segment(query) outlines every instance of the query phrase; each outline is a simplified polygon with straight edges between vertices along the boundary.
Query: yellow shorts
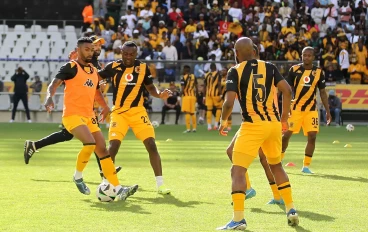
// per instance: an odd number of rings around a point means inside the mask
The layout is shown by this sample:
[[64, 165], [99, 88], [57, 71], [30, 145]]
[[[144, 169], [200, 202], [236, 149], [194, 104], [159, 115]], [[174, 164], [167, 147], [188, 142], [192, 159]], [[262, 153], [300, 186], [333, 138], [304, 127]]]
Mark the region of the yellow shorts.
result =
[[289, 130], [294, 132], [292, 133], [295, 134], [299, 133], [301, 128], [303, 128], [304, 137], [305, 136], [307, 136], [309, 131], [310, 132], [314, 131], [319, 132], [319, 119], [318, 112], [316, 111], [295, 111], [293, 110], [290, 117], [288, 121], [289, 123]]
[[111, 115], [110, 125], [109, 132], [109, 141], [114, 140], [122, 140], [125, 136], [130, 126], [133, 131], [136, 137], [137, 138], [142, 141], [150, 137], [155, 138], [155, 134], [154, 129], [149, 119], [145, 107], [134, 107], [125, 112], [112, 112]]
[[220, 96], [216, 96], [210, 97], [212, 96], [206, 96], [205, 103], [205, 104], [207, 107], [207, 111], [212, 111], [213, 108], [221, 109], [222, 107], [223, 100], [222, 99]]
[[243, 122], [238, 132], [237, 133], [237, 137], [234, 144], [232, 161], [234, 165], [240, 166], [248, 169], [252, 161], [259, 155], [259, 150], [261, 147], [265, 155], [269, 164], [277, 164], [281, 162], [282, 136], [281, 122], [275, 122], [263, 121], [261, 122], [251, 123], [247, 122]]
[[93, 133], [99, 131], [100, 131], [100, 129], [98, 125], [98, 121], [97, 117], [85, 117], [77, 115], [70, 115], [72, 116], [67, 116], [62, 118], [62, 123], [67, 131], [70, 132], [75, 128], [81, 125], [86, 125], [89, 129], [91, 133]]
[[193, 114], [195, 113], [196, 97], [194, 96], [183, 96], [182, 101], [182, 112], [187, 113]]

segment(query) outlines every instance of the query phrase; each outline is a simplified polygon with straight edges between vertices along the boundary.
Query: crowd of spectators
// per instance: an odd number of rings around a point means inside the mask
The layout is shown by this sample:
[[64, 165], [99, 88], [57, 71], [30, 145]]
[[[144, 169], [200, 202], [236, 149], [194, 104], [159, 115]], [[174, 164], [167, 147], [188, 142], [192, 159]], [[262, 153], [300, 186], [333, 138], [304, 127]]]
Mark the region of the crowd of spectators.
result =
[[[138, 58], [149, 60], [209, 60], [222, 61], [229, 60], [234, 61], [234, 42], [241, 36], [248, 36], [259, 46], [261, 59], [277, 61], [299, 61], [301, 57], [301, 50], [306, 46], [314, 46], [316, 58], [326, 73], [326, 82], [343, 83], [368, 84], [367, 50], [368, 42], [367, 12], [368, 0], [343, 1], [339, 3], [335, 0], [293, 0], [285, 1], [225, 0], [181, 0], [166, 2], [167, 1], [128, 0], [125, 14], [120, 16], [116, 8], [121, 6], [119, 0], [101, 0], [100, 6], [95, 13], [95, 17], [87, 32], [99, 35], [105, 39], [105, 59], [115, 59], [120, 57], [119, 46], [127, 40], [133, 40], [140, 46]], [[170, 67], [164, 69], [162, 64], [156, 63], [158, 72], [170, 72]], [[289, 66], [281, 66], [281, 73], [285, 73]], [[109, 12], [107, 5], [111, 7], [114, 2], [114, 10]], [[203, 72], [197, 74], [202, 76]]]

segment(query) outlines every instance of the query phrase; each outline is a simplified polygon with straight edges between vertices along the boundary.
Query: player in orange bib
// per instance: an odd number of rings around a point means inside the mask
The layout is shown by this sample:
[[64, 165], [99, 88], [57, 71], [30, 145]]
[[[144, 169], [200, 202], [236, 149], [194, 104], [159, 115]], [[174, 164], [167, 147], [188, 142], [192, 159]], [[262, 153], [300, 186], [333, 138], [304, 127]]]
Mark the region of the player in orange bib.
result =
[[[97, 69], [90, 64], [94, 52], [94, 48], [91, 39], [87, 37], [83, 37], [78, 40], [78, 45], [77, 49], [78, 55], [77, 59], [67, 63], [61, 67], [58, 73], [49, 86], [47, 92], [47, 96], [45, 104], [46, 109], [50, 112], [54, 106], [53, 97], [58, 86], [63, 82], [65, 83], [64, 96], [64, 103], [62, 119], [63, 124], [68, 131], [76, 138], [82, 142], [83, 146], [78, 155], [75, 173], [73, 177], [74, 182], [81, 193], [88, 195], [90, 194], [90, 190], [84, 182], [82, 173], [88, 162], [92, 153], [95, 151], [99, 158], [104, 176], [116, 189], [118, 200], [124, 200], [128, 197], [136, 192], [138, 185], [130, 187], [122, 187], [119, 182], [113, 162], [107, 151], [104, 137], [99, 127], [93, 110], [93, 106], [96, 93], [98, 90], [98, 78]], [[105, 111], [102, 116], [101, 121], [107, 117], [109, 111]], [[106, 102], [101, 101], [100, 104], [106, 108]]]
[[[222, 108], [221, 121], [219, 131], [220, 135], [228, 135], [224, 130], [227, 126], [227, 120], [232, 111], [236, 95], [240, 103], [243, 120], [234, 143], [232, 158], [232, 167], [231, 171], [232, 185], [233, 219], [223, 227], [217, 228], [221, 230], [245, 230], [247, 226], [244, 216], [244, 201], [246, 197], [246, 182], [244, 177], [250, 165], [257, 156], [261, 147], [274, 177], [280, 194], [285, 203], [288, 225], [295, 226], [299, 224], [298, 216], [293, 201], [291, 185], [288, 177], [281, 163], [282, 131], [285, 132], [288, 128], [287, 120], [291, 102], [291, 88], [273, 64], [260, 60], [254, 59], [254, 50], [252, 40], [246, 37], [241, 37], [235, 44], [235, 51], [238, 64], [233, 67], [229, 70], [227, 80], [225, 101]], [[281, 117], [274, 103], [274, 94], [275, 90], [274, 85], [282, 92], [283, 98], [283, 109]]]

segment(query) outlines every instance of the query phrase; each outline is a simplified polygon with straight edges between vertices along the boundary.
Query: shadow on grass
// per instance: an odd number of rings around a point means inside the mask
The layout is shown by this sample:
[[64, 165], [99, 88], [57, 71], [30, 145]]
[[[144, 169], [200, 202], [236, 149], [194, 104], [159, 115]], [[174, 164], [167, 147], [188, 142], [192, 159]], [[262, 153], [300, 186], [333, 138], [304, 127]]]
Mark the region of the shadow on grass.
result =
[[89, 199], [83, 199], [83, 201], [91, 205], [90, 206], [90, 207], [95, 208], [101, 210], [117, 212], [130, 212], [136, 214], [151, 214], [150, 212], [146, 211], [139, 205], [133, 204], [129, 200], [128, 198], [126, 202], [122, 201], [106, 202], [101, 202], [94, 200], [96, 201]]
[[193, 207], [197, 205], [208, 204], [213, 204], [213, 203], [197, 201], [188, 201], [186, 202], [181, 200], [170, 194], [171, 195], [165, 195], [163, 196], [159, 195], [155, 198], [133, 197], [135, 199], [143, 203], [150, 204], [165, 204], [174, 205], [178, 207], [182, 207], [195, 208]]
[[[330, 216], [313, 212], [307, 211], [297, 210], [298, 213], [300, 218], [307, 218], [314, 221], [327, 221], [332, 222], [336, 219], [335, 218]], [[251, 208], [251, 212], [258, 213], [272, 214], [276, 214], [285, 215], [286, 216], [284, 212], [269, 212], [259, 208]], [[303, 231], [302, 229], [301, 231]]]
[[[349, 177], [336, 175], [322, 174], [311, 174], [313, 175], [308, 175], [308, 177], [312, 177], [336, 180], [348, 181], [352, 181], [364, 183], [368, 183], [368, 178], [358, 177]], [[287, 174], [290, 175], [295, 175], [302, 176], [306, 176], [305, 174], [289, 173]]]

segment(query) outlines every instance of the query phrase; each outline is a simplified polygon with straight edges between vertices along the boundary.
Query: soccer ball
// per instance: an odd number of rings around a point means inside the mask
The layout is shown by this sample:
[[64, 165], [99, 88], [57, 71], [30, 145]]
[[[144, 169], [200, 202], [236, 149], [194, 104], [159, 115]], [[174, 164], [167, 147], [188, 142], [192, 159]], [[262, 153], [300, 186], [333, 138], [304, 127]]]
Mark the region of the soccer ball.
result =
[[152, 123], [151, 123], [154, 128], [160, 127], [159, 126], [160, 124], [156, 121], [152, 121]]
[[354, 126], [352, 124], [349, 124], [346, 126], [346, 130], [350, 132], [354, 131]]
[[199, 124], [202, 125], [204, 124], [204, 118], [200, 117], [198, 121]]
[[116, 193], [115, 188], [114, 186], [108, 183], [104, 183], [104, 182], [97, 187], [96, 196], [97, 197], [99, 201], [104, 202], [110, 202], [114, 201], [115, 197], [116, 197]]

